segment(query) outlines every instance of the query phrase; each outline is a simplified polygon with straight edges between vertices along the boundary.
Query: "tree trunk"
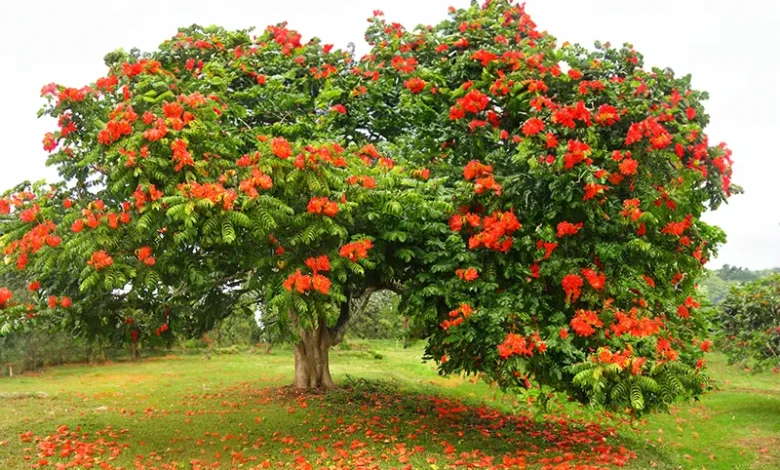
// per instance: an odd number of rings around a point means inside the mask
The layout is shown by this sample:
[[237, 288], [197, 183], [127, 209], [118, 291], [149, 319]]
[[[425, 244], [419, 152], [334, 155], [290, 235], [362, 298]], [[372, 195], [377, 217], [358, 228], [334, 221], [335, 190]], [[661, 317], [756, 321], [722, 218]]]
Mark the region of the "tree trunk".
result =
[[331, 335], [323, 322], [316, 330], [300, 332], [300, 341], [294, 346], [295, 366], [295, 375], [294, 384], [296, 388], [305, 389], [317, 389], [321, 388], [330, 389], [336, 387], [329, 372], [329, 349], [331, 345]]

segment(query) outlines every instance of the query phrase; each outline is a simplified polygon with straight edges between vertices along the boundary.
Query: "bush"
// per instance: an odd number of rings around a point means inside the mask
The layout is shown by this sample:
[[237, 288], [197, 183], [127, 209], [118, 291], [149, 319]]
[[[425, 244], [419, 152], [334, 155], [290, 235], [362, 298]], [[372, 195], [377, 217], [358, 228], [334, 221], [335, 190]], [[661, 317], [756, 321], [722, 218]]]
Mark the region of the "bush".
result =
[[740, 286], [732, 287], [722, 304], [717, 317], [717, 322], [722, 329], [721, 345], [724, 352], [728, 355], [730, 363], [739, 363], [759, 370], [780, 365], [780, 273], [765, 278], [756, 280]]

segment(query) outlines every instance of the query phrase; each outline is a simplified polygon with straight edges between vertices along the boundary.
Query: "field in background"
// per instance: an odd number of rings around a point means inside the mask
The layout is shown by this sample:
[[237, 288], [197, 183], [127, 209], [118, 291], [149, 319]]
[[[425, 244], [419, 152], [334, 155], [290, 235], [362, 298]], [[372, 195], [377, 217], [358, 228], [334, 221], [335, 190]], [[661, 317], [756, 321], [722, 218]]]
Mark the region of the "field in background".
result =
[[292, 355], [289, 349], [276, 349], [271, 353], [176, 356], [100, 366], [79, 365], [50, 368], [41, 374], [0, 379], [0, 468], [14, 470], [46, 463], [40, 468], [56, 468], [55, 462], [75, 462], [80, 465], [107, 463], [106, 468], [188, 469], [225, 468], [418, 468], [433, 469], [514, 465], [518, 468], [574, 468], [575, 462], [609, 469], [625, 462], [624, 468], [780, 469], [780, 375], [769, 373], [755, 375], [726, 365], [723, 357], [713, 353], [708, 364], [720, 388], [701, 403], [676, 406], [671, 414], [654, 416], [632, 426], [601, 413], [571, 405], [556, 407], [556, 419], [543, 419], [527, 411], [525, 405], [467, 377], [438, 377], [432, 365], [421, 363], [419, 347], [404, 349], [393, 342], [353, 342], [353, 348], [332, 353], [332, 370], [337, 381], [347, 387], [325, 394], [302, 396], [285, 386], [292, 381]]

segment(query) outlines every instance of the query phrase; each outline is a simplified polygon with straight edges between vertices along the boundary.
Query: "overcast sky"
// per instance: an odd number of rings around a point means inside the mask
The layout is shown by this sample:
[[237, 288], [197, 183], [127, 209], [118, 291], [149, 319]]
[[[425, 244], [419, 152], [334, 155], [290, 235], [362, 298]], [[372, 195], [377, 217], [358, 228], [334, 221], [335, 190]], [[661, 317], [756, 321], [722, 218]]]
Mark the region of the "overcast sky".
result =
[[[780, 8], [777, 0], [744, 0], [739, 2], [684, 0], [627, 1], [623, 0], [527, 0], [527, 10], [542, 30], [548, 31], [559, 39], [591, 46], [595, 40], [609, 41], [616, 45], [630, 41], [645, 57], [646, 65], [669, 66], [679, 74], [692, 74], [694, 87], [709, 91], [711, 99], [704, 105], [712, 120], [707, 132], [712, 143], [726, 141], [734, 152], [734, 182], [744, 187], [746, 194], [734, 197], [728, 205], [705, 217], [725, 229], [730, 239], [710, 268], [726, 263], [755, 269], [780, 266], [780, 183], [780, 157], [776, 140], [780, 135], [780, 69], [775, 51], [780, 39]], [[127, 2], [0, 0], [0, 88], [3, 92], [0, 119], [2, 150], [0, 154], [0, 188], [5, 189], [25, 179], [54, 178], [54, 170], [46, 167], [41, 142], [44, 133], [54, 129], [54, 123], [35, 118], [41, 104], [40, 87], [50, 82], [79, 87], [105, 75], [103, 55], [118, 48], [152, 50], [181, 26], [217, 24], [232, 29], [254, 26], [260, 28], [286, 20], [307, 39], [316, 36], [341, 48], [354, 41], [360, 54], [368, 49], [362, 38], [367, 18], [375, 8], [383, 10], [388, 18], [411, 28], [418, 24], [434, 24], [445, 18], [448, 6], [468, 6], [468, 0], [241, 0], [135, 1]]]

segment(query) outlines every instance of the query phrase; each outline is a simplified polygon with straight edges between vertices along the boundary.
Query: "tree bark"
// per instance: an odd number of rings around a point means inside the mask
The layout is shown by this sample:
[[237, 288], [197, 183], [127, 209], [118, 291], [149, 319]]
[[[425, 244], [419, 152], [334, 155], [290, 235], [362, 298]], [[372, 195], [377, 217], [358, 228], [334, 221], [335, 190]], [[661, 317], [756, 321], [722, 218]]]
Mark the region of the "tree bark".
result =
[[[351, 292], [347, 292], [347, 300], [341, 307], [341, 311], [335, 325], [330, 328], [325, 324], [324, 320], [320, 320], [317, 329], [308, 331], [304, 330], [299, 331], [300, 341], [294, 346], [295, 368], [294, 387], [302, 389], [330, 389], [335, 387], [329, 368], [329, 349], [342, 341], [349, 325], [359, 313], [363, 310], [375, 288], [369, 288], [354, 297]], [[296, 318], [293, 313], [292, 318]]]
[[330, 389], [335, 387], [329, 368], [329, 349], [331, 345], [330, 331], [322, 322], [316, 330], [300, 332], [300, 341], [294, 346], [295, 366], [295, 372], [294, 387], [302, 389]]

